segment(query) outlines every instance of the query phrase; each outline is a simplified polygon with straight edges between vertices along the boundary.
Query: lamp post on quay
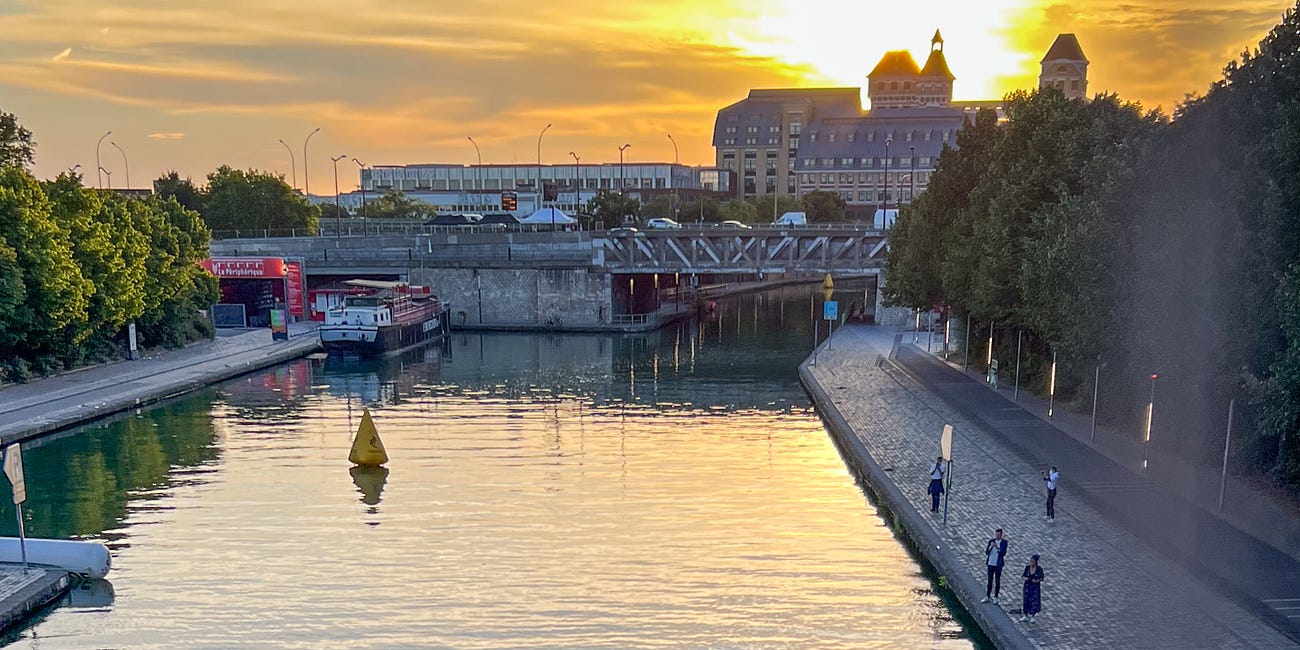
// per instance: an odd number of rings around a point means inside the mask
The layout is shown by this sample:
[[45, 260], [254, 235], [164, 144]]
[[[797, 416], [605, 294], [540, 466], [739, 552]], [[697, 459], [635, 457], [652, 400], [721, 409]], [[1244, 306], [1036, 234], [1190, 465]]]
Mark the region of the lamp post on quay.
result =
[[336, 237], [341, 236], [341, 213], [340, 200], [338, 186], [337, 162], [347, 157], [345, 154], [330, 158], [333, 164], [336, 212]]
[[111, 135], [112, 131], [110, 130], [101, 136], [97, 142], [96, 149], [97, 182], [98, 188], [103, 190], [103, 178], [100, 173], [104, 171], [100, 158], [100, 148], [104, 139]]
[[915, 162], [916, 164], [915, 150], [915, 146], [909, 146], [911, 169], [909, 175], [909, 192], [908, 201], [909, 203], [915, 200]]
[[363, 226], [363, 230], [366, 226], [366, 216], [367, 212], [366, 205], [366, 191], [363, 177], [365, 168], [365, 164], [357, 159], [353, 158], [352, 160], [359, 166], [359, 188], [361, 192]]
[[123, 149], [113, 141], [110, 141], [111, 146], [117, 149], [122, 156], [124, 161], [124, 167], [126, 179], [126, 189], [130, 190], [131, 186], [129, 172], [129, 162]]
[[309, 161], [307, 153], [308, 144], [312, 136], [319, 132], [322, 128], [318, 127], [306, 136], [303, 146], [304, 166], [304, 196], [310, 200], [309, 181]]
[[575, 161], [575, 182], [576, 186], [575, 199], [575, 204], [574, 209], [576, 213], [580, 211], [581, 195], [582, 183], [580, 163], [580, 157], [574, 152], [572, 151], [568, 153]]
[[[670, 169], [669, 176], [669, 181], [671, 182], [674, 169], [679, 162], [678, 146], [671, 133], [665, 134], [672, 144], [674, 151], [674, 168]], [[674, 183], [673, 205], [675, 216], [680, 219], [680, 209], [678, 205], [678, 197], [676, 185]]]
[[292, 189], [296, 191], [297, 187], [296, 180], [296, 161], [292, 149], [282, 139], [278, 139], [278, 141], [286, 150], [290, 156], [291, 168]]
[[103, 175], [107, 177], [108, 184], [108, 188], [111, 192], [112, 187], [111, 182], [111, 172], [101, 166], [99, 170]]
[[475, 170], [474, 178], [477, 192], [477, 196], [476, 205], [482, 205], [482, 194], [481, 169], [482, 163], [481, 152], [477, 144], [472, 137], [467, 136], [467, 138], [475, 148], [477, 164]]
[[[538, 205], [539, 209], [544, 206], [545, 200], [542, 177], [541, 156], [541, 147], [542, 139], [547, 130], [553, 125], [548, 123], [539, 134], [537, 148], [537, 179]], [[552, 229], [554, 229], [554, 215], [552, 212]]]

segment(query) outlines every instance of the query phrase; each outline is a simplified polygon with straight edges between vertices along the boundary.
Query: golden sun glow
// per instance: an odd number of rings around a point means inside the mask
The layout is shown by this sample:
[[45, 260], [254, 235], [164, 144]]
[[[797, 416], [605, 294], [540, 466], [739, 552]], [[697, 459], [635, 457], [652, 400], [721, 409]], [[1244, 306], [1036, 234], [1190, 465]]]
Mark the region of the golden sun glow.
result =
[[860, 87], [873, 66], [887, 50], [908, 50], [920, 65], [924, 64], [935, 28], [942, 32], [947, 61], [957, 80], [954, 90], [958, 99], [996, 99], [1014, 87], [1032, 85], [1037, 73], [1037, 60], [1051, 43], [1048, 39], [1038, 52], [1017, 50], [1009, 29], [1032, 10], [1032, 0], [990, 0], [978, 3], [956, 0], [912, 3], [850, 0], [786, 0], [772, 3], [763, 14], [755, 18], [749, 30], [731, 35], [732, 43], [749, 53], [770, 57], [810, 70], [807, 82]]

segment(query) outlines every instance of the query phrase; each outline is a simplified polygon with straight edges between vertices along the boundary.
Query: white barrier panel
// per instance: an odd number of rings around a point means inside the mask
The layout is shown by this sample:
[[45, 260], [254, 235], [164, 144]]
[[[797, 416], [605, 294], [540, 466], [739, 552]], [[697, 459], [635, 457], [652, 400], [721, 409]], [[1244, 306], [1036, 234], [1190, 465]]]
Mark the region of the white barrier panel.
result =
[[[79, 575], [96, 578], [104, 578], [111, 568], [111, 557], [106, 546], [99, 542], [26, 538], [27, 559], [30, 564], [56, 567]], [[15, 537], [0, 537], [0, 562], [21, 565], [22, 561], [19, 539]]]

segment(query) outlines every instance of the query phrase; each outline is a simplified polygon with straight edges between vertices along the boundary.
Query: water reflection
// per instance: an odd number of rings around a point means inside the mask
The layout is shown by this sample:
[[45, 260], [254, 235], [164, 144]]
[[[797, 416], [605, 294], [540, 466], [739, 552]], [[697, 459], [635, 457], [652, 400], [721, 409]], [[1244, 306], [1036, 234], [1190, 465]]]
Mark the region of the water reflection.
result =
[[[814, 321], [800, 317], [809, 291], [794, 290], [718, 302], [715, 321], [689, 322], [635, 336], [548, 336], [454, 333], [446, 343], [387, 361], [343, 364], [302, 361], [233, 381], [183, 400], [51, 440], [28, 452], [30, 529], [51, 536], [86, 536], [113, 541], [115, 570], [106, 605], [86, 594], [18, 635], [27, 647], [230, 647], [267, 642], [308, 647], [399, 646], [604, 648], [668, 646], [971, 647], [964, 624], [952, 617], [928, 578], [864, 502], [793, 376], [811, 343]], [[370, 408], [391, 460], [385, 468], [350, 468], [346, 458], [362, 407]]]

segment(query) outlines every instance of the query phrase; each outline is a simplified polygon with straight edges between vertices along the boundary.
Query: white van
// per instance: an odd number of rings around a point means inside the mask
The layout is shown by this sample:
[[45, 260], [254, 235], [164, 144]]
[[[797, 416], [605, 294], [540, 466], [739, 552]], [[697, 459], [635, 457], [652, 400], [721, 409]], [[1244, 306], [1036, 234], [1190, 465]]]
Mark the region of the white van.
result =
[[778, 227], [803, 226], [807, 226], [807, 218], [805, 212], [786, 212], [770, 225]]

